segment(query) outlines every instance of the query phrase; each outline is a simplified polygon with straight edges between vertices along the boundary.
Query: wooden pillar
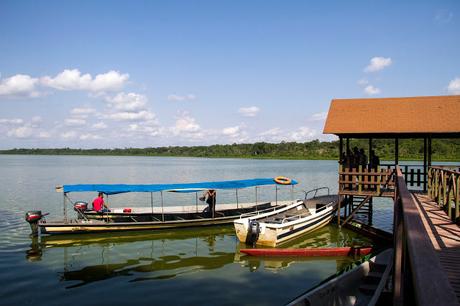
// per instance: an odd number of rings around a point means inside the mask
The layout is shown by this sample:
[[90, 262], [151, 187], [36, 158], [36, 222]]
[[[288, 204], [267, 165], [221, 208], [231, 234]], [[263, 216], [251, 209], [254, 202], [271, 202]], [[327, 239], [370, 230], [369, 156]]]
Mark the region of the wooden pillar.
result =
[[430, 134], [428, 137], [428, 166], [429, 167], [431, 167], [432, 159], [432, 139]]
[[343, 151], [343, 140], [342, 136], [339, 136], [339, 159]]
[[346, 146], [347, 154], [350, 149], [350, 147], [349, 138], [346, 138]]
[[394, 158], [396, 166], [398, 163], [399, 165], [399, 139], [397, 138], [395, 138], [395, 158]]
[[423, 191], [426, 192], [427, 190], [427, 138], [425, 135], [424, 140], [424, 145], [423, 150], [424, 154], [423, 167]]

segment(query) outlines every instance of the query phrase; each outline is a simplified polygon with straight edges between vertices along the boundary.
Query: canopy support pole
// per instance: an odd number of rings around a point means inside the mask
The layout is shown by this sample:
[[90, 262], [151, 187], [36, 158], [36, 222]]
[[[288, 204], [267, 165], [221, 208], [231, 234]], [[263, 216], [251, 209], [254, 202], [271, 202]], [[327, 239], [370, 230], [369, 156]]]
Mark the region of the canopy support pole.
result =
[[238, 194], [238, 190], [236, 187], [236, 199], [237, 209], [239, 209], [239, 205]]
[[399, 163], [399, 140], [396, 136], [395, 141], [395, 165], [398, 165]]
[[154, 217], [153, 216], [154, 212], [153, 203], [153, 192], [150, 193], [151, 197], [150, 197], [152, 216], [152, 222]]
[[164, 204], [163, 197], [163, 193], [162, 191], [160, 192], [161, 198], [161, 204], [162, 218], [163, 223], [164, 221]]
[[256, 211], [258, 211], [258, 200], [257, 185], [255, 188], [255, 197]]
[[275, 198], [276, 206], [278, 206], [278, 187], [279, 186], [275, 185]]
[[67, 193], [64, 193], [63, 204], [64, 221], [65, 222], [67, 222], [67, 214], [66, 203]]

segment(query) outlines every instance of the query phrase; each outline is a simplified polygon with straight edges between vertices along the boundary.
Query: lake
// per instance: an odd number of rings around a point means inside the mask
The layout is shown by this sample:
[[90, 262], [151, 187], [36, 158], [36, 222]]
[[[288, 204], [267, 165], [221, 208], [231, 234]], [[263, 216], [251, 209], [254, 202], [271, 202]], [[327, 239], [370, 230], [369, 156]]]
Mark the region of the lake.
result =
[[[239, 249], [246, 247], [238, 242], [231, 225], [212, 228], [118, 234], [61, 235], [30, 239], [30, 227], [24, 220], [25, 211], [39, 209], [53, 217], [63, 217], [63, 195], [54, 191], [56, 185], [84, 183], [123, 183], [130, 184], [196, 182], [287, 176], [300, 181], [295, 188], [295, 197], [302, 197], [301, 191], [326, 186], [337, 193], [337, 161], [314, 161], [146, 157], [40, 156], [0, 155], [0, 284], [0, 305], [117, 305], [121, 304], [150, 305], [195, 305], [200, 304], [223, 305], [237, 304], [252, 305], [279, 305], [285, 303], [351, 264], [353, 258], [310, 259], [306, 260], [289, 258], [271, 259], [250, 258], [239, 253]], [[363, 245], [373, 243], [356, 233], [331, 225], [290, 242], [281, 247], [314, 247]], [[110, 196], [109, 203], [114, 206], [130, 204], [144, 206], [150, 206], [150, 194]], [[165, 205], [195, 204], [195, 195], [172, 194], [165, 196]], [[219, 190], [216, 204], [235, 202], [235, 193]], [[273, 188], [262, 187], [257, 192], [260, 201], [274, 196]], [[91, 201], [95, 194], [70, 194], [72, 200]], [[243, 199], [254, 201], [254, 188], [238, 192]], [[375, 220], [383, 229], [391, 228], [391, 216]], [[279, 199], [290, 199], [292, 195], [290, 187], [279, 191]], [[391, 204], [376, 205], [387, 215]], [[154, 198], [154, 205], [159, 205], [159, 198]], [[73, 212], [69, 205], [68, 211]]]

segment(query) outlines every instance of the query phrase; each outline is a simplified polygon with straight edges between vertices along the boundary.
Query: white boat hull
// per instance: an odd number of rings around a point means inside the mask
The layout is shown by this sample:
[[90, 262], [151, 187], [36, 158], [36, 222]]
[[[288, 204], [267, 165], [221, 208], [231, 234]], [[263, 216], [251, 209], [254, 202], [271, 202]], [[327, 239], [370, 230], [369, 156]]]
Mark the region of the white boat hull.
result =
[[[337, 205], [337, 196], [324, 196], [305, 201], [298, 200], [296, 203], [284, 208], [278, 209], [262, 214], [245, 218], [241, 218], [234, 221], [234, 225], [237, 237], [242, 242], [251, 243], [249, 237], [251, 233], [251, 222], [258, 221], [258, 229], [256, 245], [269, 246], [273, 247], [284, 242], [320, 228], [328, 224], [332, 219], [335, 213]], [[318, 209], [316, 207], [320, 202], [323, 207]], [[323, 202], [327, 199], [327, 204]], [[281, 216], [285, 218], [277, 218]], [[290, 215], [294, 212], [296, 214]]]

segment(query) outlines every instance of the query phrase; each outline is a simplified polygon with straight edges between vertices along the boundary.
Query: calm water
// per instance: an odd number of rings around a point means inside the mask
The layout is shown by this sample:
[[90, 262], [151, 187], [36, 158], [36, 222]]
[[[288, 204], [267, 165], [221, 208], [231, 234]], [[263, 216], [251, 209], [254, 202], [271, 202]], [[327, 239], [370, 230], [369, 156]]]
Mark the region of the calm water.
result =
[[[243, 304], [252, 305], [278, 305], [286, 302], [350, 264], [354, 260], [345, 258], [295, 260], [291, 258], [269, 259], [250, 258], [239, 253], [240, 246], [231, 226], [204, 229], [120, 234], [100, 234], [53, 236], [31, 239], [29, 226], [24, 220], [25, 211], [39, 209], [61, 218], [63, 197], [54, 191], [55, 185], [81, 183], [163, 183], [242, 179], [283, 175], [297, 179], [301, 183], [295, 189], [295, 197], [301, 197], [300, 191], [328, 185], [334, 193], [337, 188], [337, 163], [333, 161], [296, 161], [181, 158], [56, 156], [0, 156], [0, 305], [114, 305], [118, 304], [153, 305]], [[282, 247], [302, 247], [341, 246], [371, 244], [369, 240], [352, 232], [330, 226], [291, 242]], [[110, 205], [149, 206], [150, 194], [110, 196]], [[165, 205], [195, 204], [195, 195], [174, 195], [165, 195]], [[218, 192], [218, 204], [235, 202], [234, 192]], [[259, 201], [274, 196], [274, 189], [265, 187], [257, 191]], [[255, 201], [255, 189], [238, 192], [243, 200]], [[95, 194], [72, 194], [71, 199], [91, 201]], [[291, 188], [287, 187], [277, 193], [280, 199], [292, 198]], [[385, 220], [381, 222], [384, 228], [390, 226]], [[157, 196], [153, 205], [160, 205]]]

